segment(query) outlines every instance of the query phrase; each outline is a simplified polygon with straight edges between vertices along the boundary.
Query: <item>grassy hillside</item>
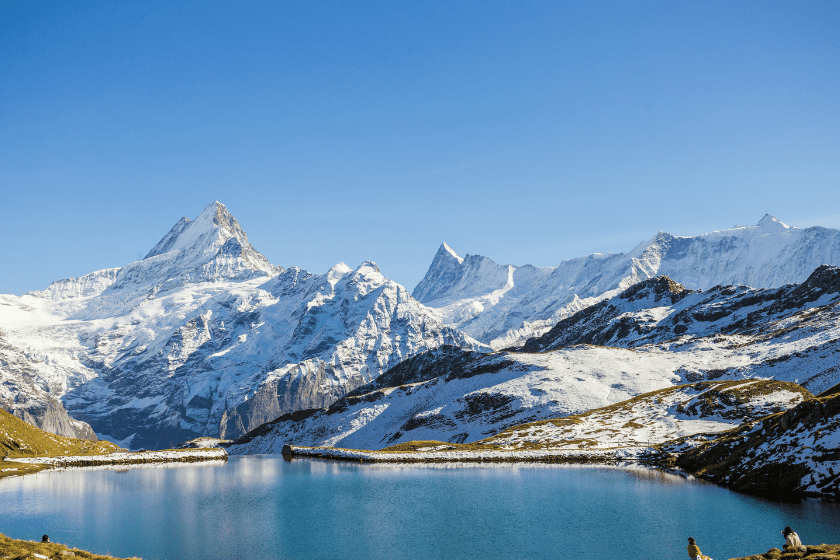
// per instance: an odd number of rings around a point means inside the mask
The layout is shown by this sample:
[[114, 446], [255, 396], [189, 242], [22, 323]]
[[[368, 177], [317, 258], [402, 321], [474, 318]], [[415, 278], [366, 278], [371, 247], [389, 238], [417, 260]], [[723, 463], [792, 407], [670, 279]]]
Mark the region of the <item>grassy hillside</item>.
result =
[[[77, 455], [93, 455], [106, 454], [121, 450], [117, 445], [104, 441], [94, 441], [69, 438], [52, 434], [41, 430], [0, 409], [0, 457], [9, 459], [29, 457], [47, 457]], [[0, 477], [29, 473], [44, 469], [45, 465], [28, 465], [4, 460], [0, 465]]]
[[94, 560], [118, 560], [114, 557], [94, 554], [77, 549], [73, 549], [61, 544], [53, 543], [43, 543], [35, 541], [28, 541], [11, 539], [0, 533], [0, 558], [5, 558], [17, 560], [27, 560], [36, 558], [33, 554], [39, 554], [48, 558], [61, 558], [72, 557]]

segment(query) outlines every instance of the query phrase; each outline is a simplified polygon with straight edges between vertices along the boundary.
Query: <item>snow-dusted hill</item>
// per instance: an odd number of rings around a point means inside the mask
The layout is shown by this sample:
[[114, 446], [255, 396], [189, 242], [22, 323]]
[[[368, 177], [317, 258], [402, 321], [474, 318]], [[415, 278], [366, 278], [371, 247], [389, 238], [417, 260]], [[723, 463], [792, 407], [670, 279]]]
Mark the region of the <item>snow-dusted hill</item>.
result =
[[20, 297], [0, 295], [0, 397], [8, 408], [21, 410], [58, 398], [75, 418], [88, 422], [98, 433], [133, 447], [166, 447], [197, 436], [236, 437], [284, 413], [304, 408], [325, 406], [408, 357], [444, 344], [477, 351], [480, 345], [462, 333], [444, 325], [432, 311], [415, 301], [403, 287], [383, 276], [371, 261], [352, 269], [341, 262], [324, 275], [313, 274], [297, 268], [284, 269], [273, 265], [251, 246], [244, 231], [221, 203], [210, 204], [195, 220], [181, 219], [142, 261], [54, 283], [45, 290]]
[[837, 500], [840, 490], [840, 394], [829, 392], [801, 403], [792, 409], [755, 422], [746, 422], [739, 428], [703, 442], [676, 442], [665, 449], [674, 453], [681, 453], [676, 460], [677, 465], [698, 475], [740, 491], [768, 495], [778, 500], [779, 496], [809, 494]]
[[462, 443], [480, 440], [517, 424], [571, 415], [610, 405], [648, 392], [680, 384], [714, 380], [770, 379], [797, 383], [816, 394], [840, 382], [840, 267], [820, 267], [802, 284], [767, 290], [755, 290], [739, 286], [720, 287], [706, 292], [692, 292], [665, 277], [649, 279], [600, 304], [577, 313], [545, 335], [546, 347], [531, 340], [521, 352], [498, 352], [461, 363], [451, 353], [441, 358], [458, 366], [430, 380], [422, 373], [439, 371], [429, 364], [415, 374], [420, 381], [397, 387], [368, 386], [371, 392], [339, 401], [328, 409], [282, 417], [231, 451], [253, 453], [279, 451], [283, 444], [374, 449], [412, 440], [436, 440]]
[[437, 310], [445, 322], [498, 349], [518, 345], [528, 338], [542, 334], [557, 322], [642, 280], [660, 275], [666, 275], [690, 289], [706, 290], [717, 285], [744, 285], [756, 288], [770, 288], [803, 281], [814, 269], [823, 264], [840, 265], [840, 230], [817, 227], [801, 229], [785, 225], [767, 214], [756, 226], [742, 226], [691, 237], [679, 237], [661, 232], [628, 253], [616, 254], [597, 254], [561, 262], [558, 266], [549, 268], [526, 266], [500, 265], [486, 257], [469, 254], [463, 259], [444, 243], [438, 251], [426, 275], [412, 293], [417, 300]]
[[660, 444], [682, 437], [726, 431], [744, 422], [760, 419], [768, 415], [788, 410], [814, 395], [795, 383], [761, 380], [738, 381], [717, 381], [693, 383], [647, 393], [617, 404], [564, 418], [531, 423], [511, 428], [484, 440], [485, 444], [515, 449], [541, 448], [562, 449], [641, 447]]

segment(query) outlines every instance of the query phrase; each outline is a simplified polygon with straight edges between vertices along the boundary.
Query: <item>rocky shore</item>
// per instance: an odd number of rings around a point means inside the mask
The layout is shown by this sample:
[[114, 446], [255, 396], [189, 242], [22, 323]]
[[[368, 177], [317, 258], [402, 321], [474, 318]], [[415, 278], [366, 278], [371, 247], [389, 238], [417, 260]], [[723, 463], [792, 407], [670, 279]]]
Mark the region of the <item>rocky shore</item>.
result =
[[370, 463], [427, 463], [450, 462], [538, 462], [561, 463], [614, 463], [643, 460], [652, 449], [642, 447], [593, 450], [521, 450], [471, 449], [470, 445], [447, 444], [440, 442], [429, 442], [427, 446], [404, 451], [394, 450], [383, 450], [377, 451], [320, 447], [309, 447], [285, 445], [282, 450], [282, 455], [287, 458], [318, 458]]
[[823, 544], [819, 545], [808, 545], [805, 552], [789, 552], [783, 551], [777, 548], [771, 548], [767, 553], [743, 557], [729, 560], [796, 560], [804, 558], [811, 560], [840, 560], [840, 544]]
[[[12, 539], [0, 534], [0, 558], [15, 560], [81, 558], [93, 560], [121, 560], [115, 557], [95, 554], [56, 543], [46, 543]], [[787, 552], [774, 548], [763, 554], [753, 555], [728, 560], [797, 560], [801, 559], [814, 560], [840, 560], [840, 544], [823, 544], [819, 545], [808, 545], [805, 552]]]
[[0, 462], [0, 477], [28, 474], [46, 469], [58, 469], [62, 468], [161, 463], [189, 463], [207, 461], [227, 460], [227, 454], [225, 450], [220, 448], [206, 448], [204, 449], [194, 449], [172, 450], [140, 452], [118, 452], [100, 455], [59, 456], [47, 457], [25, 457], [7, 458]]
[[223, 448], [209, 448], [207, 449], [191, 449], [136, 452], [119, 452], [103, 455], [52, 457], [14, 458], [14, 462], [21, 463], [47, 465], [54, 468], [92, 466], [154, 463], [175, 462], [195, 462], [213, 460], [227, 460], [227, 454]]

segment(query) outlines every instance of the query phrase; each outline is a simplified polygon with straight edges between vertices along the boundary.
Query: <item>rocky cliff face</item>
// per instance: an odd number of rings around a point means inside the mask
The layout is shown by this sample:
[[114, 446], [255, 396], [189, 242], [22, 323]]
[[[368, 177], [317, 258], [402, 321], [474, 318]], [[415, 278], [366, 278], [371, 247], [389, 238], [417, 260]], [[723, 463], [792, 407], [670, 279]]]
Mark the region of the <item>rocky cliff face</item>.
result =
[[541, 335], [559, 321], [599, 301], [610, 297], [643, 280], [664, 275], [691, 290], [708, 290], [717, 285], [741, 285], [757, 288], [774, 288], [787, 284], [803, 282], [812, 271], [823, 264], [840, 265], [840, 230], [813, 227], [804, 230], [787, 226], [768, 214], [755, 226], [742, 226], [692, 237], [680, 237], [661, 232], [626, 254], [597, 254], [561, 262], [557, 267], [543, 268], [528, 266], [500, 265], [485, 257], [472, 255], [461, 258], [445, 244], [441, 246], [424, 278], [413, 291], [415, 298], [438, 311], [445, 322], [496, 348], [520, 345], [526, 339]]
[[70, 416], [60, 401], [39, 395], [28, 397], [19, 393], [13, 402], [0, 401], [0, 408], [20, 419], [46, 432], [70, 438], [98, 441], [98, 437], [90, 426], [86, 423], [76, 420]]
[[[198, 436], [236, 437], [284, 413], [304, 408], [327, 405], [361, 384], [367, 383], [404, 359], [444, 344], [477, 351], [482, 345], [444, 324], [399, 285], [383, 276], [370, 261], [353, 269], [341, 263], [322, 275], [274, 266], [251, 246], [243, 230], [222, 204], [212, 203], [195, 220], [181, 219], [143, 260], [115, 269], [55, 283], [46, 290], [21, 297], [0, 296], [0, 324], [10, 351], [29, 367], [34, 400], [27, 406], [31, 410], [48, 395], [59, 398], [73, 416], [90, 424], [96, 432], [130, 447], [161, 448]], [[22, 374], [0, 369], [18, 379]]]

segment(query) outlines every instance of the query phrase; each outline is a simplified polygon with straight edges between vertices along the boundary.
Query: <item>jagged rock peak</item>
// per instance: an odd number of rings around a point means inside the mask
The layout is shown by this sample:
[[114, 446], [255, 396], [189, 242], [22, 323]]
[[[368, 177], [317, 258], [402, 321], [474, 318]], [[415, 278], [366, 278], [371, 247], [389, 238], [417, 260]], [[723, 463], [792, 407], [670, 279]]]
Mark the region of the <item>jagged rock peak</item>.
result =
[[377, 273], [381, 273], [379, 269], [375, 262], [370, 260], [366, 260], [357, 267], [356, 271], [360, 271], [365, 268], [369, 268], [373, 270]]
[[419, 301], [426, 302], [433, 300], [445, 293], [454, 284], [459, 280], [462, 274], [461, 267], [465, 259], [461, 257], [444, 242], [440, 246], [425, 276], [414, 289], [412, 296]]
[[443, 242], [439, 248], [435, 258], [439, 257], [445, 259], [449, 257], [456, 259], [459, 263], [463, 262], [463, 258], [458, 255], [446, 242]]
[[215, 201], [204, 208], [195, 219], [181, 218], [175, 225], [146, 256], [143, 260], [132, 263], [122, 268], [112, 289], [118, 289], [125, 285], [151, 282], [162, 285], [166, 283], [167, 289], [185, 282], [217, 281], [224, 278], [242, 280], [259, 276], [273, 276], [281, 272], [282, 268], [273, 265], [249, 243], [247, 235], [236, 220], [222, 203]]
[[623, 291], [618, 297], [629, 301], [633, 301], [653, 295], [655, 301], [659, 301], [663, 297], [670, 297], [671, 303], [675, 303], [686, 295], [693, 292], [681, 284], [664, 275], [660, 275], [640, 282]]

